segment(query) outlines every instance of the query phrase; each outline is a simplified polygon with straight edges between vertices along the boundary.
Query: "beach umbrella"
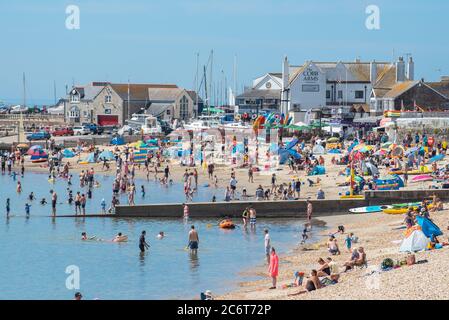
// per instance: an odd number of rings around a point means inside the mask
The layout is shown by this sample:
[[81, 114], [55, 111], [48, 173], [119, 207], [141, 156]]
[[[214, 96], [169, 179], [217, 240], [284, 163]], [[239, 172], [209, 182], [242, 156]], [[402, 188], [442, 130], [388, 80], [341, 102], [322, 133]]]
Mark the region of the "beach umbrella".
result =
[[373, 154], [376, 155], [382, 155], [380, 156], [387, 154], [387, 151], [384, 149], [380, 149], [378, 150]]
[[75, 156], [75, 153], [69, 149], [64, 149], [62, 153], [64, 157], [69, 158], [71, 158]]
[[358, 151], [365, 147], [367, 145], [363, 144], [359, 144], [355, 145], [352, 149], [354, 151]]
[[371, 151], [373, 148], [373, 146], [367, 145], [364, 146], [358, 151], [364, 153]]

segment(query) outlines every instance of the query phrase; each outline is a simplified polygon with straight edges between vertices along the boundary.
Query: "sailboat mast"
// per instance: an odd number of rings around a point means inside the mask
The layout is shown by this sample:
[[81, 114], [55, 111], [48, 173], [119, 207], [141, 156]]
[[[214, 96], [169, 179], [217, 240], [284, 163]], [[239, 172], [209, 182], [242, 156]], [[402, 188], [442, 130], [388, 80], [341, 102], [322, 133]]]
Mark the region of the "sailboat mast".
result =
[[195, 86], [195, 95], [196, 101], [195, 101], [197, 112], [197, 117], [198, 115], [198, 103], [199, 89], [198, 85], [199, 69], [199, 51], [196, 56], [196, 69]]
[[[212, 92], [213, 76], [213, 50], [211, 50], [211, 64], [210, 69], [209, 86], [209, 92], [212, 100]], [[210, 107], [208, 110], [208, 114], [210, 117]]]
[[25, 108], [26, 106], [26, 93], [25, 78], [25, 72], [23, 72], [23, 80], [22, 78], [23, 82], [23, 104]]
[[204, 66], [204, 82], [205, 98], [205, 104], [208, 109], [209, 109], [209, 103], [208, 94], [207, 85], [206, 70], [206, 66]]

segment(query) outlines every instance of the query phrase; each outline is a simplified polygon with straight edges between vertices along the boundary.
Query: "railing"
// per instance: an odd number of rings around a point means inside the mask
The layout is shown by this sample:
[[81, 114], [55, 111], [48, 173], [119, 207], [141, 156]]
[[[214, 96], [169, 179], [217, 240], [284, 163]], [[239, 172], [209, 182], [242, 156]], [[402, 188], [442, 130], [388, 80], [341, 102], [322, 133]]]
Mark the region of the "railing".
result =
[[[29, 114], [23, 113], [22, 117], [24, 121], [64, 121], [64, 115], [41, 114]], [[15, 121], [20, 120], [21, 116], [20, 112], [19, 114], [0, 114], [0, 120], [13, 120]]]

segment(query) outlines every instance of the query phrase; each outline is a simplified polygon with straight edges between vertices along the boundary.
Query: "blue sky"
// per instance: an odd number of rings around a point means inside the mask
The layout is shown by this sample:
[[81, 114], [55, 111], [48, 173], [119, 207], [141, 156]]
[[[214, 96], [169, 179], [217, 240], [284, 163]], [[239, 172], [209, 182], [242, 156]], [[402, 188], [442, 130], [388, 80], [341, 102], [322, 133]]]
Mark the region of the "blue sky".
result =
[[[447, 16], [449, 12], [449, 1], [443, 0], [369, 0], [324, 0], [320, 1], [284, 0], [189, 0], [65, 1], [50, 0], [28, 1], [12, 1], [0, 0], [0, 101], [20, 101], [22, 94], [22, 72], [26, 72], [28, 99], [31, 103], [53, 102], [53, 82], [56, 81], [58, 98], [65, 94], [65, 85], [88, 83], [92, 81], [135, 82], [174, 83], [187, 88], [193, 88], [196, 66], [196, 53], [200, 52], [200, 65], [206, 63], [210, 50], [214, 49], [214, 78], [219, 79], [222, 69], [230, 84], [232, 80], [233, 59], [237, 54], [237, 82], [239, 90], [254, 78], [266, 72], [280, 71], [283, 57], [287, 53], [291, 64], [301, 64], [306, 60], [351, 61], [358, 57], [364, 60], [391, 61], [396, 56], [412, 52], [415, 62], [415, 76], [437, 81], [441, 75], [449, 74], [449, 49]], [[69, 30], [65, 28], [66, 6], [72, 4], [80, 7], [80, 30]], [[370, 3], [380, 7], [380, 30], [367, 30], [365, 9]]]

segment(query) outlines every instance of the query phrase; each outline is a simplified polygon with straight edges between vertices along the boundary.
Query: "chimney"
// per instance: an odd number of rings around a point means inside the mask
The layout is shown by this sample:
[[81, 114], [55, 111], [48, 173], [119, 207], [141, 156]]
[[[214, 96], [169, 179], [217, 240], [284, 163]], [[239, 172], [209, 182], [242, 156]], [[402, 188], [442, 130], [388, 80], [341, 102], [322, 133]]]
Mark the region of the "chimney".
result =
[[413, 57], [409, 57], [409, 59], [407, 67], [407, 76], [408, 80], [413, 81], [414, 79], [414, 62], [412, 58]]
[[376, 81], [377, 77], [377, 65], [375, 60], [373, 60], [370, 64], [370, 81], [372, 85], [374, 85]]
[[405, 80], [405, 63], [403, 57], [399, 57], [398, 61], [396, 63], [396, 82], [404, 82]]

